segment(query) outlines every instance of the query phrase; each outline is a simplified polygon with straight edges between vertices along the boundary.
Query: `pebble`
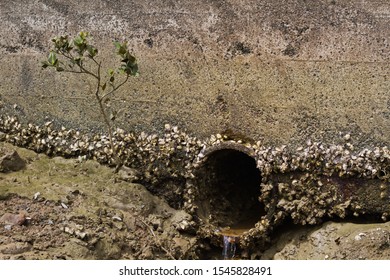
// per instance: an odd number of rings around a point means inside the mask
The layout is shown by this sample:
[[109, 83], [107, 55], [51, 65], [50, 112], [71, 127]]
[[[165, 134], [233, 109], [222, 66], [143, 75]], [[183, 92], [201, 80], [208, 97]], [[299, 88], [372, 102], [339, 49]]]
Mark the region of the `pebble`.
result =
[[34, 201], [35, 199], [36, 201], [41, 194], [40, 192], [36, 192], [33, 197]]
[[87, 235], [87, 233], [85, 232], [81, 232], [83, 231], [76, 230], [75, 232], [75, 236], [78, 238], [83, 240]]
[[12, 229], [12, 225], [6, 225], [5, 224], [4, 229], [10, 231]]
[[357, 241], [361, 240], [365, 235], [366, 237], [366, 234], [364, 233], [360, 233], [358, 234], [353, 238]]
[[14, 214], [9, 213], [5, 213], [0, 219], [0, 224], [11, 225], [11, 226], [16, 225], [22, 225], [24, 224], [26, 220], [26, 216], [24, 213]]
[[122, 221], [122, 218], [118, 216], [114, 216], [111, 218], [115, 221]]
[[29, 243], [25, 242], [26, 243], [20, 242], [15, 242], [17, 243], [13, 243], [0, 246], [0, 252], [4, 254], [11, 254], [9, 255], [21, 254], [30, 250], [31, 249], [31, 245]]
[[24, 168], [25, 168], [26, 164], [25, 162], [19, 155], [15, 150], [13, 150], [0, 157], [0, 171], [3, 172], [18, 171]]

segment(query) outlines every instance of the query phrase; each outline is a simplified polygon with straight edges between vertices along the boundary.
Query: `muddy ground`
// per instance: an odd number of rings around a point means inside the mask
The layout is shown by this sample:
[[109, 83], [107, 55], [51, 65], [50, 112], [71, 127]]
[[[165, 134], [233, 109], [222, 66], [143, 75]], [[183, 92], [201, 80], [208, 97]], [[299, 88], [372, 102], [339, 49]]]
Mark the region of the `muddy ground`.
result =
[[[153, 195], [142, 185], [132, 182], [133, 170], [126, 169], [116, 173], [111, 169], [96, 162], [77, 159], [52, 158], [27, 150], [0, 143], [0, 149], [3, 155], [16, 150], [24, 162], [11, 168], [18, 171], [8, 170], [2, 166], [0, 176], [0, 259], [216, 259], [221, 258], [222, 248], [209, 245], [207, 240], [201, 240], [196, 234], [195, 224], [190, 215], [181, 210], [171, 208], [163, 199]], [[390, 259], [390, 223], [366, 223], [328, 222], [322, 225], [311, 227], [285, 226], [275, 229], [273, 240], [265, 252], [263, 248], [250, 248], [245, 258], [254, 259]]]
[[[0, 173], [0, 217], [6, 214], [11, 217], [0, 219], [0, 259], [184, 259], [194, 258], [196, 237], [187, 233], [191, 228], [191, 216], [180, 210], [173, 209], [163, 200], [149, 193], [142, 185], [129, 182], [129, 172], [124, 171], [116, 174], [109, 168], [92, 161], [84, 161], [76, 159], [51, 158], [23, 149], [17, 148], [18, 153], [28, 163], [21, 171]], [[12, 221], [12, 215], [18, 214], [21, 221]], [[12, 149], [10, 145], [5, 145], [7, 149]]]

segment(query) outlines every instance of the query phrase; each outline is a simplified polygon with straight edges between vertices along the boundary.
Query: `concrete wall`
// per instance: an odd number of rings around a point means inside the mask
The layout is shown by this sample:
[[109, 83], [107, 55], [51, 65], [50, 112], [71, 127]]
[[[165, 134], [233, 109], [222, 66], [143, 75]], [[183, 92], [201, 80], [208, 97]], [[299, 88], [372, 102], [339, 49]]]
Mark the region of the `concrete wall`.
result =
[[56, 124], [92, 130], [101, 128], [100, 117], [84, 83], [71, 76], [40, 69], [40, 63], [49, 51], [51, 37], [64, 33], [73, 35], [82, 30], [91, 32], [105, 62], [112, 63], [108, 58], [113, 51], [112, 40], [127, 39], [140, 64], [140, 76], [132, 80], [117, 96], [114, 105], [124, 109], [118, 125], [125, 129], [152, 132], [162, 131], [164, 123], [176, 124], [193, 134], [204, 137], [227, 130], [258, 140], [263, 139], [265, 143], [297, 145], [311, 138], [330, 143], [339, 141], [341, 134], [350, 133], [357, 146], [386, 145], [390, 144], [390, 27], [390, 2], [386, 0], [326, 0], [316, 1], [294, 0], [277, 1], [271, 0], [220, 0], [179, 1], [125, 0], [113, 1], [97, 0], [74, 1], [46, 0], [16, 1], [0, 0], [0, 86], [1, 114], [17, 115], [24, 121], [43, 122], [47, 119], [54, 119]]

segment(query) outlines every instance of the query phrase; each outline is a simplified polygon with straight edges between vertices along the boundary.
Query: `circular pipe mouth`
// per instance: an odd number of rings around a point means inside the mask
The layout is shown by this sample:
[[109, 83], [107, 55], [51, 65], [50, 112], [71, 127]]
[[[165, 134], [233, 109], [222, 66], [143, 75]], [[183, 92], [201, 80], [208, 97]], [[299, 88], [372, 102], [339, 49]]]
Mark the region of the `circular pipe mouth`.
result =
[[218, 228], [223, 232], [228, 230], [231, 235], [240, 235], [254, 227], [264, 214], [264, 207], [259, 201], [261, 180], [262, 180], [261, 174], [256, 165], [256, 161], [252, 154], [242, 146], [238, 147], [231, 147], [229, 146], [209, 151], [195, 174], [195, 184], [198, 190], [197, 195], [194, 201], [197, 206], [197, 215], [201, 220]]

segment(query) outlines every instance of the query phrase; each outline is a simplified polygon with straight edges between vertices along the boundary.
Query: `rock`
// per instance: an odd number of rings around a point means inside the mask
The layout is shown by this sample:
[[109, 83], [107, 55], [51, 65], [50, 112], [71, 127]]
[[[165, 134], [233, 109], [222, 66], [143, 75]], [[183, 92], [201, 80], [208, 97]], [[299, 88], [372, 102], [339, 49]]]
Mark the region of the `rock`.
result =
[[28, 251], [31, 249], [31, 245], [26, 242], [25, 243], [21, 242], [17, 242], [15, 243], [7, 244], [0, 246], [0, 252], [4, 254], [20, 254]]
[[118, 172], [117, 177], [118, 175], [118, 179], [128, 182], [136, 182], [138, 179], [139, 181], [140, 176], [139, 172], [137, 170], [124, 166], [122, 166]]
[[71, 228], [66, 226], [65, 228], [64, 226], [64, 232], [70, 234], [71, 236], [74, 232], [74, 229]]
[[87, 233], [82, 231], [76, 230], [75, 232], [75, 236], [80, 239], [83, 240], [87, 235]]
[[128, 231], [132, 232], [136, 230], [137, 226], [136, 219], [133, 215], [130, 214], [125, 212], [124, 215], [123, 221], [126, 226], [128, 230]]
[[180, 210], [181, 211], [177, 211], [170, 219], [171, 224], [179, 231], [186, 231], [191, 229], [192, 228], [192, 224], [191, 222], [192, 218], [191, 215], [190, 215], [184, 211]]
[[41, 194], [40, 192], [36, 192], [33, 197], [34, 200], [37, 200]]
[[5, 224], [4, 229], [10, 231], [12, 229], [12, 225], [6, 225]]
[[151, 214], [150, 216], [149, 214], [148, 220], [152, 226], [154, 231], [155, 230], [156, 230], [162, 227], [163, 221], [161, 217], [159, 216], [158, 216]]
[[19, 155], [16, 151], [11, 151], [4, 154], [0, 159], [0, 172], [7, 172], [18, 171], [24, 168], [25, 168], [26, 164], [25, 162]]
[[5, 213], [0, 219], [0, 224], [9, 225], [13, 226], [14, 225], [22, 225], [24, 224], [26, 220], [26, 216], [24, 213], [14, 214], [9, 213]]
[[183, 238], [178, 237], [174, 237], [173, 240], [176, 246], [180, 248], [184, 252], [188, 250], [190, 246], [190, 242], [187, 240]]

